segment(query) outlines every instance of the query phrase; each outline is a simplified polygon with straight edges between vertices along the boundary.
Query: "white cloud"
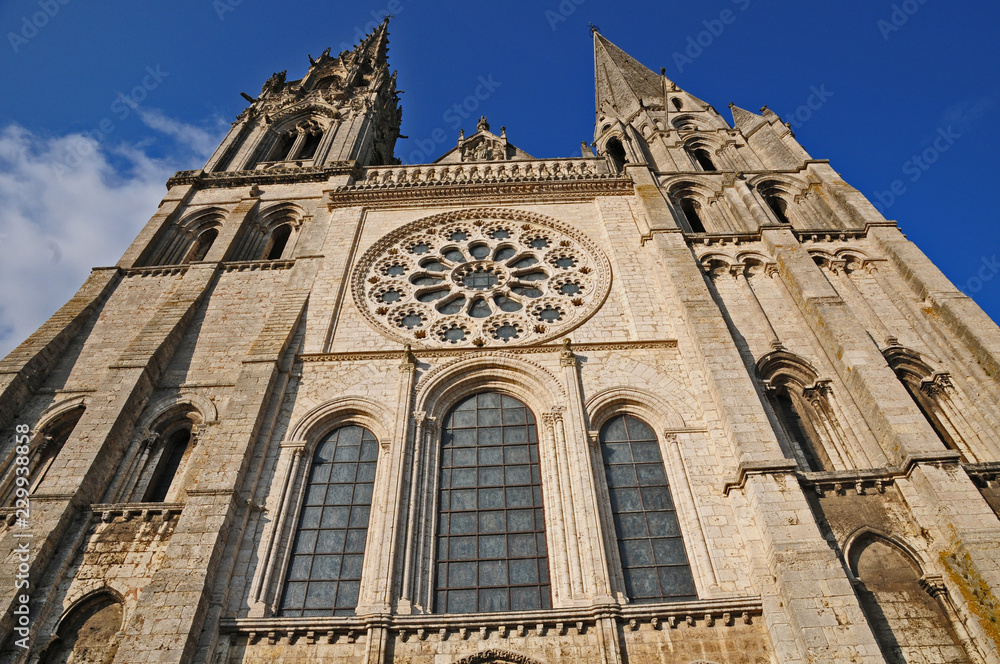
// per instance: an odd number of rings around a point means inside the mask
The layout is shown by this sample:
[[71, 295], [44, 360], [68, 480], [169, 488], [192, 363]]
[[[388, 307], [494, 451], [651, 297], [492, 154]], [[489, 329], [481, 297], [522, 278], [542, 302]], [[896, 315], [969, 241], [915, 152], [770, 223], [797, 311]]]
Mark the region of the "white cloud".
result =
[[114, 265], [156, 209], [165, 192], [165, 180], [178, 170], [200, 166], [221, 137], [210, 130], [189, 126], [153, 112], [145, 112], [144, 123], [169, 137], [168, 158], [153, 159], [139, 145], [103, 145], [81, 134], [43, 138], [14, 123], [0, 129], [0, 357], [6, 355], [37, 328], [75, 293], [94, 266]]

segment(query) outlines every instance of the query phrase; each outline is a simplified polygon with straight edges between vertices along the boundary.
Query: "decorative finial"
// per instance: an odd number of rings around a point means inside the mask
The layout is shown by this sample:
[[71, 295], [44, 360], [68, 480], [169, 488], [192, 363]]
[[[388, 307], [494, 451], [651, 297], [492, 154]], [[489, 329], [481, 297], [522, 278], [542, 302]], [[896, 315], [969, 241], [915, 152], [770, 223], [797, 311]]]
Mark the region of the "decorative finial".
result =
[[459, 140], [460, 142], [465, 140], [464, 128], [462, 129], [460, 129]]
[[589, 22], [589, 27], [591, 35], [595, 33], [601, 34], [600, 33], [600, 28], [596, 25], [591, 22], [590, 24]]
[[506, 130], [505, 126], [502, 126], [501, 129], [501, 133], [500, 137], [502, 138], [506, 138]]
[[485, 115], [480, 117], [476, 127], [477, 131], [484, 131], [484, 130], [488, 131], [490, 127], [488, 123]]

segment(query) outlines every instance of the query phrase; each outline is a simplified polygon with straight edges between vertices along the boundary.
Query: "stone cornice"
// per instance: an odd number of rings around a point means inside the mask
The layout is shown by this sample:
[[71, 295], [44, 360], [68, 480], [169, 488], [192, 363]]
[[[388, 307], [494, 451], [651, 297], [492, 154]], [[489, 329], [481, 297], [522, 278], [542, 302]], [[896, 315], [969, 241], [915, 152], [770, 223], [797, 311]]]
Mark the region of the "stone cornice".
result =
[[207, 173], [201, 170], [179, 171], [167, 181], [167, 189], [179, 185], [194, 185], [199, 188], [243, 187], [250, 185], [294, 184], [308, 182], [326, 182], [331, 176], [344, 175], [357, 176], [359, 171], [354, 162], [341, 162], [334, 166], [323, 168], [310, 167]]
[[631, 178], [609, 177], [600, 179], [582, 180], [501, 181], [465, 184], [443, 183], [438, 182], [385, 188], [366, 188], [348, 187], [330, 192], [326, 198], [329, 209], [360, 205], [366, 206], [419, 207], [429, 202], [442, 203], [459, 202], [466, 204], [471, 200], [481, 203], [494, 203], [509, 202], [513, 199], [521, 201], [577, 201], [588, 200], [596, 196], [612, 196], [633, 195], [633, 186]]
[[[297, 356], [297, 360], [306, 363], [347, 361], [400, 360], [406, 355], [404, 349], [390, 351], [372, 351], [319, 353], [301, 354]], [[677, 340], [592, 343], [574, 343], [573, 348], [576, 353], [586, 352], [646, 349], [677, 349]], [[413, 354], [419, 357], [451, 357], [485, 355], [498, 350], [497, 348], [478, 348], [471, 346], [464, 348], [431, 348], [413, 349]], [[551, 353], [560, 354], [564, 348], [562, 344], [551, 343], [526, 346], [510, 346], [499, 349], [504, 352], [518, 354], [536, 354]]]

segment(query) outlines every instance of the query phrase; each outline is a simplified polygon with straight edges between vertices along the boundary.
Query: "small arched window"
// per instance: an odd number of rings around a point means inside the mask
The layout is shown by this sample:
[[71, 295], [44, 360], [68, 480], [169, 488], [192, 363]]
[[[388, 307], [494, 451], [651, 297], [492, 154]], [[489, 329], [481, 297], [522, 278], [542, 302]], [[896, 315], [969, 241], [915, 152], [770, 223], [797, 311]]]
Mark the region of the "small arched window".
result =
[[693, 155], [698, 164], [702, 169], [704, 171], [716, 171], [717, 169], [708, 151], [702, 148], [698, 148], [693, 151]]
[[298, 136], [296, 130], [289, 130], [280, 136], [271, 152], [268, 161], [283, 161], [291, 158], [290, 153], [295, 143]]
[[277, 260], [282, 258], [284, 252], [291, 234], [291, 225], [286, 223], [279, 226], [272, 231], [264, 257], [267, 260]]
[[849, 567], [859, 582], [857, 589], [861, 606], [887, 662], [898, 663], [929, 661], [967, 663], [972, 661], [961, 642], [971, 640], [960, 638], [957, 631], [965, 628], [959, 624], [953, 623], [949, 616], [954, 610], [944, 588], [936, 584], [921, 583], [922, 572], [910, 556], [894, 543], [872, 535], [865, 535], [852, 546], [849, 555]]
[[465, 398], [447, 414], [443, 428], [440, 469], [435, 611], [439, 613], [462, 613], [536, 610], [551, 608], [549, 578], [535, 417], [524, 404], [508, 396], [495, 393], [484, 393]]
[[171, 433], [160, 455], [158, 464], [153, 473], [143, 501], [148, 502], [164, 502], [170, 493], [189, 448], [191, 439], [191, 430], [185, 427]]
[[606, 144], [605, 148], [606, 152], [611, 159], [616, 173], [622, 172], [627, 161], [625, 150], [619, 139], [615, 138], [611, 138]]
[[187, 258], [182, 262], [189, 263], [204, 260], [211, 248], [218, 235], [218, 230], [214, 228], [210, 228], [201, 232], [198, 236], [189, 252]]
[[682, 102], [679, 98], [675, 97], [670, 100], [671, 101], [675, 109], [678, 111], [682, 110]]
[[105, 591], [84, 600], [68, 612], [61, 622], [55, 638], [42, 655], [41, 660], [44, 664], [67, 664], [71, 662], [112, 662], [118, 649], [117, 633], [122, 629], [123, 615], [122, 603]]
[[306, 133], [302, 146], [296, 159], [305, 160], [312, 159], [315, 155], [323, 135], [321, 132], [316, 131]]
[[788, 206], [787, 202], [781, 197], [775, 194], [769, 194], [764, 197], [768, 206], [779, 222], [786, 224], [792, 224], [787, 214]]
[[692, 232], [698, 233], [702, 233], [706, 232], [704, 224], [701, 217], [701, 208], [700, 203], [690, 198], [683, 198], [680, 203], [681, 209]]
[[282, 599], [280, 612], [282, 616], [310, 616], [353, 615], [358, 602], [364, 554], [369, 523], [378, 451], [378, 444], [373, 434], [362, 426], [348, 425], [337, 429], [325, 437], [318, 445], [314, 456]]
[[791, 394], [787, 385], [782, 385], [771, 396], [775, 412], [784, 431], [794, 447], [793, 453], [803, 470], [816, 471], [832, 470], [831, 463], [817, 434], [812, 427], [812, 419], [809, 413], [800, 412], [809, 408], [798, 394]]
[[604, 424], [599, 435], [626, 590], [631, 602], [642, 603], [696, 599], [697, 595], [657, 439], [650, 426], [630, 415], [618, 415]]
[[[30, 480], [29, 493], [33, 493], [44, 479], [49, 469], [64, 445], [68, 440], [84, 411], [84, 407], [79, 407], [53, 421], [44, 427], [36, 436], [33, 447], [30, 451], [28, 467], [29, 471], [27, 476]], [[1, 483], [3, 499], [0, 505], [12, 504], [17, 498], [16, 474], [11, 470], [9, 479], [5, 485]]]

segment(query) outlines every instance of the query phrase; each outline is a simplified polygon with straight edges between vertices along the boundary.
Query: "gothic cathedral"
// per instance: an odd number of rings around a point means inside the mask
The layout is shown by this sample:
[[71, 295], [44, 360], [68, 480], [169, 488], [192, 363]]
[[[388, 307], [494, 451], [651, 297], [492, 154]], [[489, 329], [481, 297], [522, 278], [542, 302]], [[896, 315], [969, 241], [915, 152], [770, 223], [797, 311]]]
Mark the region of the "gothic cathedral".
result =
[[241, 114], [204, 169], [176, 173], [157, 211], [115, 266], [95, 269], [74, 297], [0, 364], [2, 663], [199, 663], [615, 664], [1000, 663], [1000, 329], [825, 160], [812, 158], [776, 114], [731, 107], [732, 121], [595, 33], [596, 135], [580, 157], [537, 160], [483, 118], [432, 163], [401, 165], [394, 155], [401, 114], [384, 22], [351, 51], [321, 54], [298, 81], [275, 73]]

